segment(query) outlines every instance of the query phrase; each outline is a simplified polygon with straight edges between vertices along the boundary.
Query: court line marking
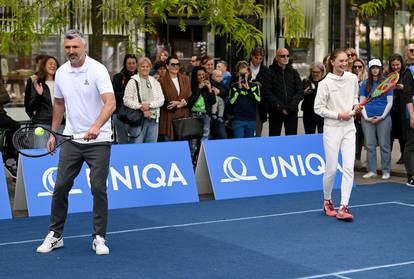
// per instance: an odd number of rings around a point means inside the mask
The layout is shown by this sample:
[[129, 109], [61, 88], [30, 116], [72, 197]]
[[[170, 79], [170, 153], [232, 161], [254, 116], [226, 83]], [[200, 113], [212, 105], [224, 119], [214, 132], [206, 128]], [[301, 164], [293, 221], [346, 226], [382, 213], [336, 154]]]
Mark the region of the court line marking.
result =
[[[214, 224], [219, 223], [223, 223], [241, 221], [260, 219], [267, 218], [286, 216], [317, 212], [322, 212], [321, 208], [316, 209], [300, 211], [280, 213], [264, 215], [259, 215], [255, 216], [224, 219], [215, 220], [198, 222], [168, 225], [148, 227], [132, 229], [107, 232], [107, 235], [111, 235], [127, 233], [147, 231], [166, 229], [173, 228], [178, 228], [194, 226]], [[394, 201], [386, 202], [373, 203], [357, 205], [350, 206], [350, 208], [354, 208], [376, 206], [394, 204], [405, 206], [414, 206], [414, 205], [406, 204]], [[33, 239], [20, 241], [16, 241], [0, 243], [0, 247], [2, 246], [24, 244], [29, 243], [40, 242], [44, 240], [44, 238], [40, 239]], [[65, 236], [64, 235], [64, 239], [74, 239], [79, 238], [90, 237], [90, 234], [79, 234], [81, 235]]]
[[375, 266], [357, 269], [345, 270], [337, 272], [322, 274], [310, 276], [295, 278], [298, 279], [313, 279], [326, 277], [333, 276], [341, 276], [342, 274], [346, 274], [362, 272], [374, 270], [401, 266], [410, 265], [414, 264], [414, 261], [409, 261], [407, 262], [403, 262], [391, 264]]

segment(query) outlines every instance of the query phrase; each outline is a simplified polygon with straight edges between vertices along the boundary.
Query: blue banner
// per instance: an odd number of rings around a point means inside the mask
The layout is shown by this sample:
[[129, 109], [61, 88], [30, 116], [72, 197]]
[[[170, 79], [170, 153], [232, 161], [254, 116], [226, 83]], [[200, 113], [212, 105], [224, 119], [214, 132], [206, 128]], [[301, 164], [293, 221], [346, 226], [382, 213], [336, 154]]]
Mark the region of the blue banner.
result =
[[[6, 179], [3, 166], [3, 161], [0, 157], [0, 164], [1, 162], [0, 171], [0, 219], [9, 219], [12, 217], [10, 207], [10, 203], [7, 185]], [[1, 154], [0, 152], [0, 156], [1, 158]]]
[[[107, 182], [108, 190], [108, 201], [110, 209], [155, 205], [194, 202], [199, 202], [188, 144], [187, 142], [170, 142], [166, 143], [156, 143], [112, 145], [110, 164], [110, 171]], [[22, 157], [23, 175], [27, 204], [30, 216], [49, 215], [50, 211], [51, 198], [56, 177], [59, 153], [39, 158]], [[90, 191], [89, 170], [85, 163], [69, 194], [69, 213], [92, 211], [92, 196]]]
[[[260, 137], [240, 139], [207, 141], [203, 142], [205, 155], [211, 182], [216, 199], [225, 199], [256, 196], [320, 190], [322, 191], [322, 179], [325, 167], [325, 158], [321, 134], [316, 135], [283, 136], [277, 137]], [[341, 173], [338, 171], [334, 187], [339, 188]]]

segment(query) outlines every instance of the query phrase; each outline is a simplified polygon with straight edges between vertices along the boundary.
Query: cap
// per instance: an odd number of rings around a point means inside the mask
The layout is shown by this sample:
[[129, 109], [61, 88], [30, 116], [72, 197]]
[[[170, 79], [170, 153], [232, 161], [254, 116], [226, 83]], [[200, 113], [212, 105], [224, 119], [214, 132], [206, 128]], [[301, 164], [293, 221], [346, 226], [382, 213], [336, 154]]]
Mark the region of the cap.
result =
[[368, 68], [372, 68], [370, 67], [374, 66], [382, 67], [382, 64], [380, 60], [378, 59], [373, 59], [371, 60], [370, 60], [368, 64]]

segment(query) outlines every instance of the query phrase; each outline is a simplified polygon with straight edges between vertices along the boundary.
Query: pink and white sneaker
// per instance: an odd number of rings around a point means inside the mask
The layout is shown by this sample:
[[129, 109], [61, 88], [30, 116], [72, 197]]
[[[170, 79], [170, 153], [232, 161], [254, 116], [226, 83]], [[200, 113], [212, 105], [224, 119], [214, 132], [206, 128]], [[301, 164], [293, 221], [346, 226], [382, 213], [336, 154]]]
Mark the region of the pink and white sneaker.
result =
[[330, 217], [334, 217], [337, 216], [337, 212], [334, 207], [331, 200], [325, 200], [323, 206], [323, 210], [326, 216]]
[[348, 206], [342, 205], [341, 205], [336, 216], [338, 220], [348, 221], [352, 221], [353, 220], [353, 216], [349, 211]]

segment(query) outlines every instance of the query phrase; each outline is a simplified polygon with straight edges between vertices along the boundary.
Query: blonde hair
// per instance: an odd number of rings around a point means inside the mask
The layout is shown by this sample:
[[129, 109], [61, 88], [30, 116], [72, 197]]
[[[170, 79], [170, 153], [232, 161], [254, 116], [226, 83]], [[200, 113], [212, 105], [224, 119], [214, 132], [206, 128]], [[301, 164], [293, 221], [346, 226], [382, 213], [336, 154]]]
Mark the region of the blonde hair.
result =
[[152, 65], [152, 64], [150, 59], [146, 57], [140, 57], [138, 60], [137, 64], [138, 68], [143, 64], [146, 63], [148, 63], [151, 69]]

